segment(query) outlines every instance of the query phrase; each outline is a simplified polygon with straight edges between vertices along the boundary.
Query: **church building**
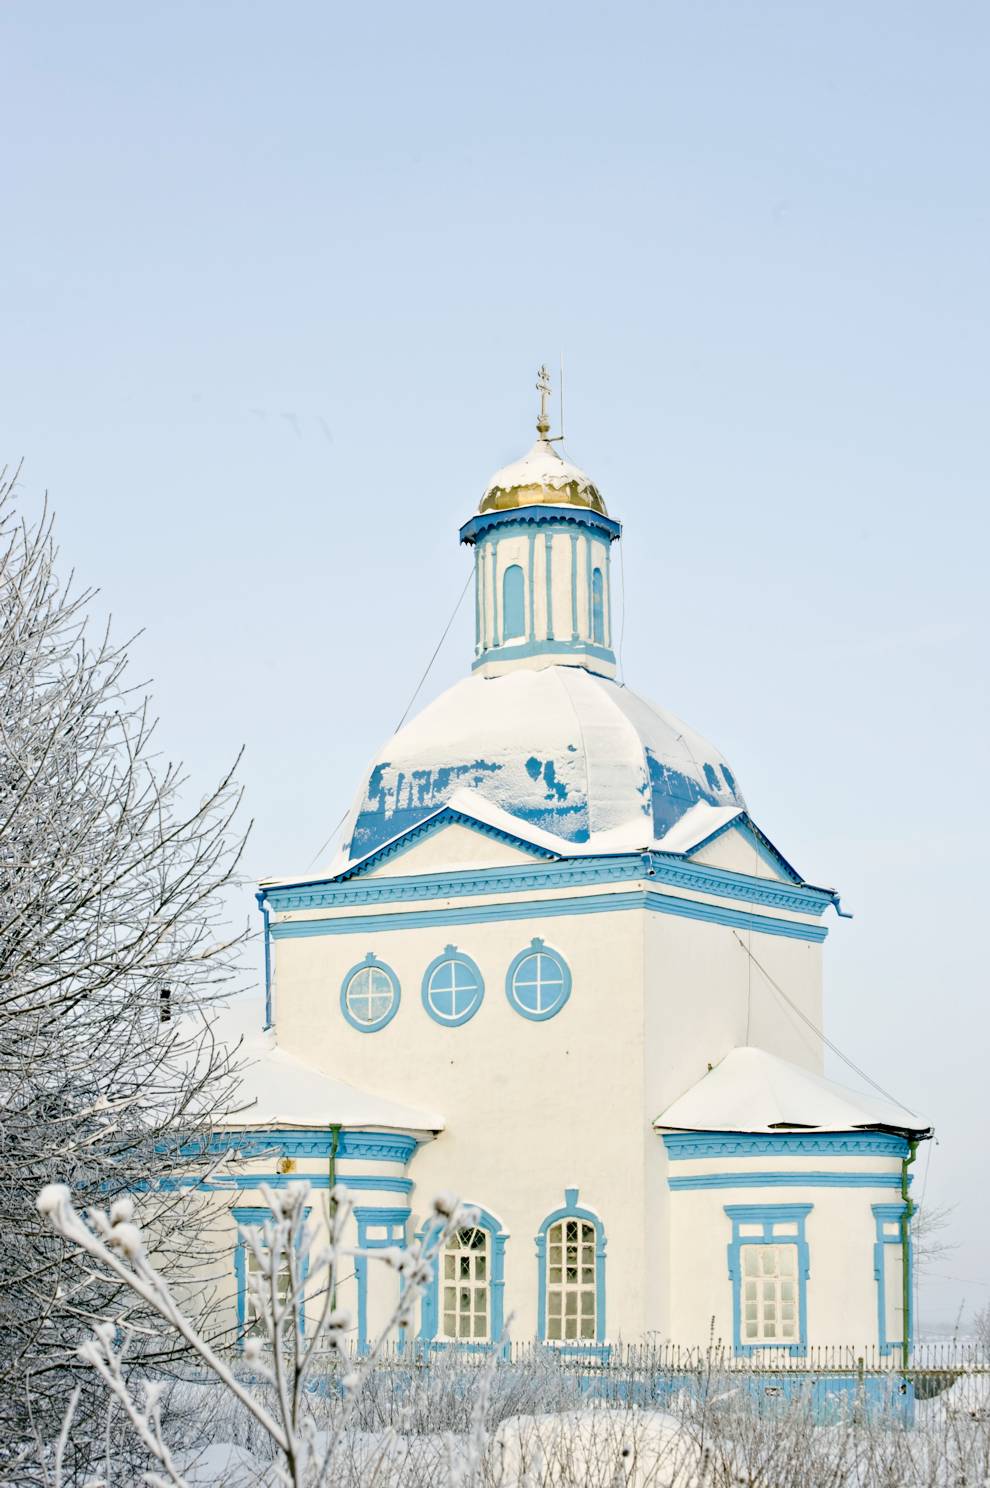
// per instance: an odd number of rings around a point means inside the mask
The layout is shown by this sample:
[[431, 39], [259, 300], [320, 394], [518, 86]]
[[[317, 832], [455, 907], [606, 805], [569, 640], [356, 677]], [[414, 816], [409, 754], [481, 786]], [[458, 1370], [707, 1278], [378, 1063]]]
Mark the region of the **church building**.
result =
[[[822, 946], [842, 911], [836, 891], [806, 879], [752, 814], [730, 764], [707, 738], [616, 680], [612, 561], [623, 532], [593, 480], [561, 456], [547, 419], [544, 372], [536, 442], [525, 456], [494, 474], [459, 534], [474, 556], [474, 652], [467, 675], [385, 742], [360, 781], [335, 861], [321, 874], [265, 881], [258, 896], [265, 927], [266, 1028], [249, 1046], [243, 1093], [249, 1107], [223, 1139], [238, 1151], [231, 1225], [230, 1312], [242, 1328], [249, 1324], [248, 1249], [233, 1227], [261, 1221], [260, 1183], [345, 1184], [355, 1197], [354, 1242], [370, 1247], [408, 1243], [428, 1223], [434, 1194], [452, 1192], [478, 1213], [450, 1245], [412, 1331], [423, 1346], [497, 1345], [506, 1335], [569, 1351], [601, 1351], [620, 1340], [706, 1344], [711, 1334], [741, 1355], [839, 1344], [899, 1353], [910, 1330], [909, 1166], [929, 1124], [886, 1098], [847, 1088], [823, 1077]], [[392, 1272], [359, 1261], [350, 1288], [357, 1346], [364, 1347], [394, 1305]]]

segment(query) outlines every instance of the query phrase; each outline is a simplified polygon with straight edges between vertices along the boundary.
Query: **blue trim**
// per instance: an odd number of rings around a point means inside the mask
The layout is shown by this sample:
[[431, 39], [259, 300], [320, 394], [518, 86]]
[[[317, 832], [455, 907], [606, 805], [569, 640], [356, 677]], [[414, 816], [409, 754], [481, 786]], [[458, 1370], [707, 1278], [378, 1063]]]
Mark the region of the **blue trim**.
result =
[[[260, 1227], [267, 1223], [275, 1223], [275, 1216], [268, 1206], [234, 1206], [231, 1212], [239, 1228], [234, 1249], [234, 1271], [235, 1275], [237, 1330], [241, 1343], [247, 1324], [247, 1244], [239, 1229], [244, 1226]], [[301, 1301], [297, 1317], [302, 1332], [305, 1326], [305, 1309]], [[303, 1255], [302, 1280], [305, 1281], [308, 1271], [308, 1256]], [[304, 1220], [308, 1219], [312, 1211], [308, 1206], [304, 1211]]]
[[[211, 1181], [194, 1177], [177, 1179], [167, 1178], [157, 1180], [155, 1186], [164, 1191], [173, 1191], [179, 1188], [196, 1188], [204, 1191], [227, 1192], [234, 1190], [254, 1190], [263, 1185], [275, 1189], [285, 1188], [291, 1184], [303, 1182], [312, 1190], [328, 1189], [330, 1185], [328, 1173], [286, 1173], [253, 1172], [248, 1174], [223, 1175]], [[338, 1172], [335, 1182], [348, 1189], [401, 1193], [407, 1195], [412, 1192], [413, 1184], [411, 1179], [393, 1176], [359, 1175], [342, 1174]]]
[[[732, 1222], [732, 1239], [727, 1248], [729, 1277], [732, 1283], [733, 1303], [733, 1347], [738, 1355], [748, 1355], [767, 1349], [777, 1349], [795, 1356], [807, 1352], [807, 1283], [809, 1275], [809, 1250], [805, 1232], [805, 1222], [814, 1207], [810, 1204], [778, 1204], [774, 1205], [725, 1205], [725, 1212]], [[797, 1274], [799, 1311], [799, 1341], [795, 1343], [762, 1342], [754, 1344], [744, 1344], [741, 1334], [741, 1306], [742, 1274], [740, 1251], [743, 1245], [761, 1245], [765, 1244], [796, 1244], [798, 1252]], [[774, 1235], [774, 1225], [779, 1222], [796, 1223], [797, 1236]], [[762, 1224], [762, 1235], [740, 1235], [742, 1224], [750, 1226]]]
[[544, 534], [545, 546], [546, 592], [546, 634], [548, 640], [553, 640], [554, 636], [553, 625], [553, 597], [552, 574], [552, 554], [553, 534], [551, 530], [547, 529]]
[[[475, 960], [451, 944], [426, 967], [422, 978], [421, 997], [424, 1008], [430, 1017], [441, 1026], [458, 1027], [470, 1020], [480, 1008], [484, 997], [484, 978]], [[429, 983], [434, 973], [449, 962], [464, 965], [474, 978], [475, 986], [467, 1010], [455, 1017], [445, 1017], [436, 1011], [431, 1004], [429, 996]]]
[[[399, 1007], [401, 996], [400, 984], [396, 975], [390, 967], [368, 952], [363, 961], [350, 968], [343, 978], [340, 993], [340, 1005], [342, 1014], [348, 1023], [361, 1033], [374, 1033], [385, 1027], [395, 1016]], [[352, 979], [359, 973], [369, 968], [374, 968], [384, 973], [391, 985], [392, 999], [387, 1012], [375, 1022], [361, 1022], [351, 1012], [347, 1003], [347, 991]]]
[[263, 918], [263, 944], [264, 966], [265, 1012], [264, 1031], [272, 1028], [272, 973], [269, 907], [266, 903], [266, 894], [263, 889], [255, 893], [256, 902]]
[[819, 943], [827, 939], [827, 928], [762, 916], [646, 890], [634, 890], [613, 894], [412, 911], [354, 916], [343, 919], [327, 919], [281, 922], [272, 926], [272, 935], [275, 940], [325, 935], [383, 932], [400, 929], [450, 926], [635, 910], [647, 910], [771, 935]]
[[[423, 1292], [421, 1307], [421, 1318], [418, 1340], [437, 1348], [454, 1347], [469, 1351], [486, 1350], [500, 1342], [504, 1328], [504, 1254], [508, 1234], [494, 1215], [473, 1202], [465, 1201], [464, 1207], [472, 1211], [475, 1218], [471, 1226], [465, 1224], [463, 1228], [477, 1227], [485, 1230], [490, 1238], [489, 1315], [489, 1341], [471, 1346], [466, 1342], [438, 1338], [440, 1322], [439, 1288], [442, 1283], [439, 1273], [443, 1257], [441, 1251], [437, 1256], [431, 1280]], [[441, 1222], [437, 1220], [425, 1226], [417, 1235], [417, 1239], [426, 1240], [435, 1232]]]
[[[222, 1154], [232, 1147], [243, 1158], [257, 1157], [278, 1150], [284, 1155], [295, 1157], [328, 1157], [332, 1149], [333, 1135], [329, 1128], [282, 1128], [256, 1129], [231, 1127], [215, 1132], [210, 1139], [206, 1150], [212, 1155]], [[372, 1132], [344, 1127], [340, 1129], [336, 1153], [337, 1159], [357, 1158], [408, 1165], [419, 1144], [417, 1138], [402, 1132]], [[199, 1156], [202, 1150], [202, 1143], [188, 1143], [180, 1149], [182, 1155]]]
[[528, 506], [477, 514], [460, 527], [459, 538], [462, 543], [472, 544], [487, 536], [496, 528], [500, 537], [526, 532], [533, 526], [543, 527], [552, 526], [575, 527], [594, 532], [612, 542], [620, 537], [622, 529], [620, 523], [589, 508], [567, 505], [547, 505]]
[[577, 549], [578, 537], [576, 533], [571, 533], [571, 605], [572, 627], [572, 639], [575, 643], [579, 638], [578, 624], [577, 599]]
[[701, 1158], [807, 1154], [871, 1156], [880, 1155], [901, 1159], [909, 1153], [907, 1139], [893, 1133], [877, 1131], [852, 1131], [829, 1133], [810, 1133], [781, 1131], [773, 1134], [741, 1134], [721, 1132], [689, 1133], [664, 1133], [663, 1140], [670, 1161], [692, 1160]]
[[[572, 988], [572, 979], [569, 967], [560, 953], [548, 947], [541, 938], [535, 937], [528, 947], [518, 953], [510, 963], [506, 973], [505, 986], [506, 996], [513, 1010], [531, 1021], [546, 1021], [559, 1013], [569, 999]], [[524, 962], [535, 955], [539, 955], [552, 961], [560, 972], [562, 984], [560, 995], [552, 1007], [540, 1012], [530, 1011], [519, 1002], [515, 987], [515, 976]]]
[[493, 542], [490, 544], [491, 560], [491, 571], [493, 614], [493, 623], [492, 646], [499, 647], [499, 580], [497, 556], [497, 543]]
[[899, 1190], [901, 1182], [899, 1173], [801, 1171], [797, 1172], [744, 1172], [709, 1173], [682, 1177], [668, 1176], [668, 1187], [673, 1191], [747, 1188], [782, 1187], [891, 1188]]
[[589, 641], [580, 638], [576, 641], [539, 640], [519, 644], [515, 643], [486, 651], [472, 664], [472, 670], [496, 661], [510, 661], [546, 655], [563, 656], [582, 656], [615, 664], [615, 655], [608, 647], [596, 645]]
[[592, 628], [592, 547], [590, 535], [585, 534], [586, 602], [587, 613], [585, 631], [589, 640], [593, 640]]
[[[364, 1206], [353, 1209], [358, 1228], [358, 1248], [367, 1250], [384, 1249], [394, 1245], [404, 1249], [406, 1245], [405, 1227], [409, 1216], [409, 1210], [391, 1207]], [[358, 1325], [357, 1348], [359, 1353], [366, 1353], [368, 1345], [367, 1311], [368, 1256], [354, 1256], [354, 1270], [357, 1286], [357, 1321]], [[389, 1233], [384, 1237], [368, 1238], [368, 1229], [374, 1227], [386, 1227]]]
[[[267, 890], [272, 907], [279, 912], [428, 899], [477, 896], [646, 879], [700, 893], [821, 917], [833, 899], [830, 891], [802, 885], [793, 885], [649, 852], [561, 858], [550, 850], [480, 822], [446, 806], [333, 879], [323, 879]], [[412, 874], [362, 881], [383, 861], [403, 853], [416, 842], [443, 830], [454, 823], [508, 844], [543, 860], [496, 869], [462, 869], [440, 874]]]
[[529, 615], [529, 636], [530, 642], [534, 642], [536, 638], [535, 633], [535, 596], [534, 573], [535, 549], [536, 534], [532, 530], [529, 534], [528, 547]]
[[[886, 1328], [886, 1283], [884, 1250], [886, 1246], [896, 1246], [900, 1252], [903, 1244], [901, 1226], [906, 1206], [903, 1201], [871, 1205], [876, 1227], [876, 1237], [874, 1245], [874, 1274], [877, 1285], [879, 1353], [887, 1357], [896, 1350], [904, 1350], [904, 1338], [888, 1338]], [[892, 1236], [884, 1235], [884, 1223], [897, 1223], [898, 1233]], [[909, 1237], [907, 1260], [909, 1276], [913, 1265], [912, 1247]], [[912, 1343], [910, 1317], [908, 1323], [908, 1350]], [[903, 1268], [903, 1253], [901, 1253], [901, 1264]], [[903, 1301], [900, 1308], [903, 1314]]]
[[[539, 1341], [565, 1352], [586, 1352], [594, 1347], [603, 1345], [606, 1337], [606, 1301], [605, 1268], [607, 1242], [603, 1223], [597, 1213], [579, 1206], [579, 1189], [567, 1188], [564, 1192], [564, 1204], [544, 1219], [535, 1238], [538, 1272], [537, 1333]], [[550, 1227], [556, 1223], [570, 1218], [581, 1219], [593, 1225], [595, 1231], [596, 1277], [596, 1305], [594, 1346], [585, 1341], [551, 1341], [547, 1339], [546, 1317], [547, 1297], [547, 1235]]]

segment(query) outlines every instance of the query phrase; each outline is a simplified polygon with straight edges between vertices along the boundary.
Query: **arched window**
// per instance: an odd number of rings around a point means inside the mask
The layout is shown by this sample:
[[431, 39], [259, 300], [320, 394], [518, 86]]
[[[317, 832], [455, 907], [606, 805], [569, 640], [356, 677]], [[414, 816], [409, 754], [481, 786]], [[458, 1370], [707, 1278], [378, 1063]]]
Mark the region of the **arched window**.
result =
[[596, 567], [593, 572], [592, 583], [592, 637], [595, 644], [604, 645], [605, 636], [604, 619], [604, 586], [602, 570]]
[[518, 954], [509, 965], [506, 980], [506, 995], [513, 1008], [523, 1016], [536, 1021], [544, 1021], [554, 1016], [566, 1003], [571, 991], [571, 975], [566, 963], [558, 953], [546, 947], [542, 939], [534, 938], [529, 948]]
[[440, 1337], [449, 1340], [490, 1341], [489, 1279], [491, 1266], [490, 1255], [491, 1242], [489, 1233], [479, 1225], [459, 1228], [446, 1244], [441, 1260]]
[[422, 1000], [427, 1012], [438, 1022], [451, 1026], [458, 1026], [469, 1020], [480, 1007], [484, 993], [484, 985], [480, 970], [474, 961], [452, 945], [448, 945], [444, 950], [425, 970], [422, 987]]
[[394, 972], [369, 952], [364, 961], [350, 970], [344, 978], [340, 995], [341, 1009], [346, 1020], [359, 1031], [370, 1032], [383, 1028], [394, 1016], [398, 1009], [400, 994], [399, 982]]
[[600, 1345], [605, 1339], [605, 1231], [598, 1216], [578, 1205], [578, 1189], [567, 1189], [564, 1205], [546, 1218], [537, 1236], [539, 1330], [542, 1341], [575, 1347]]
[[[468, 1204], [474, 1219], [457, 1230], [444, 1247], [431, 1282], [423, 1294], [419, 1340], [444, 1344], [483, 1347], [500, 1341], [503, 1329], [504, 1252], [507, 1236], [496, 1216], [475, 1205]], [[425, 1229], [417, 1239], [430, 1232]]]
[[506, 569], [503, 576], [503, 642], [511, 639], [524, 637], [525, 632], [525, 588], [523, 570], [518, 564], [513, 564]]

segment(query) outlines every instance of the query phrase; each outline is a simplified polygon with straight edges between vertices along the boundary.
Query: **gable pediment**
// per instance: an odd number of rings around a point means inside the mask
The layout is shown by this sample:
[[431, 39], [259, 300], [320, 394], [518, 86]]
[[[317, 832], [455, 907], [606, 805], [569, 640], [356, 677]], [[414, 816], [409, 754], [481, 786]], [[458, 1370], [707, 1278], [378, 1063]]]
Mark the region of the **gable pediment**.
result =
[[469, 819], [442, 813], [433, 823], [413, 830], [378, 854], [359, 870], [361, 878], [376, 878], [507, 867], [545, 861], [549, 855], [543, 850]]
[[797, 877], [784, 861], [744, 820], [738, 820], [711, 837], [687, 855], [690, 861], [728, 871], [788, 884], [794, 883]]

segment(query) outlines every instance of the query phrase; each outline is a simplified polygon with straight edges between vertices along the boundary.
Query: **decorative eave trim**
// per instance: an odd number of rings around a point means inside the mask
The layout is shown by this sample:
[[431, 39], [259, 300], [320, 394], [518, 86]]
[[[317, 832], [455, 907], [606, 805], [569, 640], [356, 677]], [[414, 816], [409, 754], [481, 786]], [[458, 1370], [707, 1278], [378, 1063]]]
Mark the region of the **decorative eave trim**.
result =
[[[212, 1155], [220, 1155], [233, 1148], [245, 1160], [278, 1151], [289, 1157], [328, 1157], [332, 1151], [333, 1133], [329, 1125], [323, 1128], [297, 1129], [274, 1128], [261, 1130], [239, 1129], [233, 1126], [213, 1134], [209, 1141], [207, 1151]], [[371, 1131], [340, 1128], [335, 1153], [338, 1159], [357, 1158], [407, 1164], [420, 1144], [415, 1136], [399, 1131]], [[199, 1155], [202, 1149], [198, 1143], [182, 1149], [184, 1154]]]
[[621, 892], [537, 900], [519, 900], [502, 903], [477, 904], [386, 913], [280, 921], [272, 926], [271, 935], [276, 940], [326, 935], [361, 934], [413, 928], [454, 926], [492, 921], [526, 920], [631, 910], [647, 910], [776, 936], [822, 943], [829, 933], [825, 926], [787, 920], [640, 888]]
[[671, 1191], [711, 1190], [788, 1187], [810, 1188], [831, 1187], [852, 1189], [859, 1188], [900, 1189], [901, 1177], [899, 1172], [831, 1172], [823, 1171], [765, 1172], [739, 1171], [668, 1177], [668, 1186]]
[[[368, 865], [424, 829], [423, 822], [404, 837], [338, 878], [267, 890], [267, 902], [273, 911], [281, 912], [494, 895], [647, 879], [695, 892], [820, 917], [832, 901], [831, 892], [802, 885], [793, 885], [695, 863], [685, 858], [654, 852], [618, 854], [613, 856], [560, 858], [545, 850], [531, 847], [549, 861], [490, 869], [451, 870], [442, 874], [399, 875], [358, 883]], [[519, 837], [515, 845], [532, 847]]]
[[459, 536], [461, 543], [472, 545], [494, 527], [509, 528], [517, 524], [521, 527], [552, 525], [569, 525], [590, 528], [614, 541], [620, 537], [622, 529], [618, 521], [587, 508], [568, 505], [535, 504], [527, 506], [475, 515], [460, 527]]
[[802, 1154], [825, 1154], [835, 1156], [888, 1156], [899, 1159], [907, 1155], [908, 1143], [904, 1137], [886, 1131], [847, 1131], [832, 1133], [808, 1133], [786, 1132], [762, 1134], [741, 1134], [720, 1132], [702, 1133], [664, 1133], [663, 1138], [669, 1161], [677, 1161], [715, 1158]]

